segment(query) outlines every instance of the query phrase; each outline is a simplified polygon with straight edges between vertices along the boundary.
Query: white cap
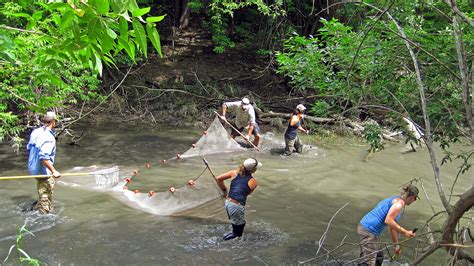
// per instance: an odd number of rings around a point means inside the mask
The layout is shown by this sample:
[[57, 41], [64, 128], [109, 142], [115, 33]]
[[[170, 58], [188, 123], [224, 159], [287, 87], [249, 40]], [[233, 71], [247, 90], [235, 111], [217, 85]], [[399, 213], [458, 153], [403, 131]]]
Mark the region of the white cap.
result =
[[262, 166], [262, 163], [258, 162], [258, 160], [254, 158], [247, 158], [243, 163], [243, 165], [247, 171], [252, 171], [256, 170]]
[[244, 105], [246, 105], [250, 104], [250, 100], [246, 97], [242, 98], [242, 104]]
[[299, 112], [303, 112], [307, 109], [306, 108], [303, 104], [299, 104], [296, 106], [296, 110], [298, 110]]
[[57, 116], [56, 116], [55, 112], [49, 111], [51, 112], [47, 112], [45, 116], [43, 118], [44, 122], [50, 122], [54, 120], [57, 120]]

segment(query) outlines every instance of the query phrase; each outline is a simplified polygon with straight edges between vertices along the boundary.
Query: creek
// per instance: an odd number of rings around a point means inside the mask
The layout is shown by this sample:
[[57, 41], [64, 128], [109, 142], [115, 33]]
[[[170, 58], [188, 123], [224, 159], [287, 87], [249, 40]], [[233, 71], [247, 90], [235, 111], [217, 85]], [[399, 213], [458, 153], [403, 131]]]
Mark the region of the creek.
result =
[[[17, 230], [26, 222], [28, 228], [35, 236], [25, 235], [22, 248], [31, 256], [51, 265], [76, 265], [213, 264], [238, 264], [255, 265], [294, 264], [315, 257], [320, 239], [327, 229], [322, 248], [333, 249], [344, 239], [345, 245], [333, 254], [338, 260], [347, 262], [358, 257], [358, 252], [356, 227], [361, 217], [383, 198], [399, 194], [401, 185], [415, 178], [422, 178], [425, 190], [434, 206], [439, 211], [441, 206], [434, 182], [427, 149], [402, 155], [403, 143], [387, 143], [384, 150], [375, 154], [368, 162], [362, 162], [366, 155], [367, 145], [351, 138], [335, 137], [319, 139], [303, 135], [303, 142], [313, 147], [306, 154], [283, 157], [266, 146], [268, 142], [283, 148], [283, 133], [267, 134], [262, 143], [263, 152], [250, 151], [206, 156], [214, 173], [219, 174], [237, 167], [245, 158], [256, 156], [264, 165], [255, 175], [259, 186], [247, 201], [247, 223], [243, 238], [224, 242], [221, 237], [231, 229], [227, 219], [207, 219], [188, 217], [171, 217], [154, 215], [119, 200], [110, 192], [57, 184], [54, 193], [54, 212], [45, 216], [23, 211], [36, 199], [36, 181], [32, 179], [2, 181], [0, 192], [0, 261], [5, 258], [11, 245], [15, 243]], [[150, 163], [158, 168], [141, 177], [137, 186], [165, 191], [171, 186], [185, 185], [190, 176], [197, 176], [204, 168], [197, 159], [189, 165], [158, 169], [160, 160], [169, 158], [188, 149], [202, 135], [202, 128], [144, 128], [112, 124], [86, 128], [87, 134], [77, 147], [59, 141], [55, 167], [64, 173], [76, 167], [96, 165], [106, 167], [115, 165], [128, 170]], [[9, 143], [0, 143], [0, 176], [26, 175], [27, 152], [23, 150], [17, 155], [13, 153]], [[400, 223], [406, 228], [420, 227], [433, 213], [426, 197], [421, 190], [421, 199], [406, 208]], [[449, 164], [440, 168], [446, 189], [450, 188], [457, 173], [457, 165]], [[428, 265], [446, 262], [446, 251], [438, 251], [422, 263]], [[397, 260], [403, 262], [413, 256], [413, 242], [408, 242]], [[456, 194], [473, 183], [464, 175], [458, 182]], [[14, 264], [18, 256], [13, 255], [7, 262]], [[324, 264], [325, 257], [311, 263]], [[346, 207], [333, 217], [337, 210], [347, 203]], [[82, 177], [63, 177], [67, 181]], [[382, 239], [389, 242], [388, 231]], [[442, 153], [438, 150], [438, 161]], [[321, 248], [319, 254], [326, 252]]]

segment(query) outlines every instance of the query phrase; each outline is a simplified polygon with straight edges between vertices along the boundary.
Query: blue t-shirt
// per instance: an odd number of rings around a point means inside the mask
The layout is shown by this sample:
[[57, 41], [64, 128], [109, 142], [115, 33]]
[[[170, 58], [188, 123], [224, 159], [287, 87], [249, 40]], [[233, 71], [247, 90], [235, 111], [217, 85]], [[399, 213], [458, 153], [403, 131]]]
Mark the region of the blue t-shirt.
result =
[[[392, 201], [396, 198], [400, 198], [400, 196], [392, 196], [392, 197], [385, 199], [380, 202], [368, 213], [361, 219], [360, 224], [367, 230], [377, 236], [379, 236], [382, 232], [386, 226], [385, 221], [387, 215], [392, 205]], [[395, 220], [398, 222], [401, 216], [401, 211], [397, 216]]]
[[43, 175], [50, 174], [44, 165], [43, 166], [42, 160], [49, 160], [53, 164], [54, 164], [56, 145], [56, 141], [54, 132], [50, 129], [44, 126], [32, 131], [29, 142], [26, 147], [29, 151], [28, 166], [29, 173], [32, 175]]

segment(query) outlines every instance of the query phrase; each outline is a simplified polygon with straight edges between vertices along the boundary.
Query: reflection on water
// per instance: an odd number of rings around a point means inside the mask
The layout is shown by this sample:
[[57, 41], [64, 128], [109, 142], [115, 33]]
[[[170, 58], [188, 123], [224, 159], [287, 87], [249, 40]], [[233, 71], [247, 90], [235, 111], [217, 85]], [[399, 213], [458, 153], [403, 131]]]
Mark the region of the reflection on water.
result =
[[[280, 156], [278, 150], [283, 148], [283, 137], [280, 133], [264, 135], [262, 152], [250, 151], [242, 153], [206, 155], [213, 172], [217, 174], [233, 169], [247, 157], [255, 155], [264, 165], [255, 175], [260, 187], [248, 198], [246, 227], [243, 238], [224, 242], [221, 237], [231, 229], [226, 220], [182, 217], [165, 217], [152, 215], [117, 200], [113, 191], [94, 190], [84, 185], [94, 181], [83, 177], [63, 178], [56, 188], [53, 214], [45, 216], [23, 211], [36, 199], [36, 180], [2, 181], [0, 188], [0, 260], [6, 257], [9, 248], [14, 242], [17, 229], [26, 222], [36, 237], [26, 236], [23, 248], [31, 255], [49, 264], [229, 264], [293, 264], [315, 257], [319, 242], [334, 213], [344, 204], [349, 203], [331, 222], [320, 254], [339, 245], [343, 239], [346, 244], [335, 253], [339, 261], [350, 261], [358, 256], [356, 226], [361, 217], [381, 199], [398, 193], [400, 185], [416, 177], [424, 180], [424, 186], [435, 207], [440, 208], [427, 152], [400, 154], [403, 144], [388, 143], [384, 151], [375, 154], [369, 162], [363, 162], [367, 147], [345, 139], [335, 139], [339, 144], [311, 143], [304, 155]], [[126, 173], [140, 168], [140, 175], [129, 186], [143, 190], [167, 191], [168, 187], [184, 185], [190, 178], [199, 175], [204, 166], [199, 158], [166, 165], [161, 165], [161, 160], [170, 158], [186, 150], [200, 137], [202, 129], [122, 129], [110, 128], [89, 129], [89, 134], [77, 148], [60, 142], [58, 147], [57, 168], [67, 172], [75, 167], [88, 167], [94, 165], [104, 168], [117, 165]], [[1, 176], [26, 174], [26, 153], [13, 155], [7, 143], [0, 145], [0, 162]], [[422, 199], [407, 208], [400, 223], [408, 228], [419, 227], [432, 213], [428, 200]], [[449, 188], [456, 174], [456, 166], [442, 167], [444, 181]], [[409, 247], [404, 247], [401, 262], [414, 254]], [[334, 259], [325, 257], [312, 263], [321, 264], [326, 260], [335, 263]], [[469, 185], [473, 181], [463, 177], [459, 184]], [[387, 232], [383, 240], [389, 241]], [[143, 167], [148, 162], [151, 168]]]

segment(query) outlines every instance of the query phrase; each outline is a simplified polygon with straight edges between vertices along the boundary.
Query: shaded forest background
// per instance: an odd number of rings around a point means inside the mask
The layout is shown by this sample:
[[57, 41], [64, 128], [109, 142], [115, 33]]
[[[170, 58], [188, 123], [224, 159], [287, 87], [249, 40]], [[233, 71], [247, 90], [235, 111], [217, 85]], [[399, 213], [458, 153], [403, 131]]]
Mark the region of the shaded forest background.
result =
[[[413, 263], [418, 263], [437, 249], [445, 248], [454, 259], [474, 261], [468, 247], [473, 242], [469, 224], [463, 223], [461, 217], [469, 218], [469, 211], [474, 203], [474, 191], [472, 187], [452, 201], [443, 185], [439, 164], [456, 161], [460, 166], [459, 178], [468, 178], [473, 154], [474, 132], [473, 103], [474, 2], [450, 0], [439, 1], [421, 0], [391, 1], [385, 0], [347, 1], [319, 0], [269, 1], [257, 0], [237, 1], [215, 0], [137, 1], [133, 0], [47, 1], [2, 1], [0, 8], [0, 122], [0, 141], [10, 141], [15, 149], [22, 147], [29, 128], [38, 126], [41, 113], [54, 109], [61, 117], [60, 135], [68, 135], [74, 143], [81, 138], [74, 131], [75, 123], [116, 119], [125, 122], [141, 122], [164, 125], [177, 122], [203, 125], [224, 100], [248, 96], [259, 106], [264, 124], [282, 127], [286, 121], [274, 113], [289, 113], [298, 102], [309, 106], [309, 119], [320, 126], [324, 124], [341, 125], [365, 136], [373, 151], [382, 149], [383, 128], [392, 131], [405, 128], [402, 118], [407, 118], [422, 128], [432, 164], [434, 178], [447, 219], [440, 230], [430, 230], [426, 245]], [[467, 144], [468, 150], [453, 152], [449, 150], [450, 144], [461, 141]], [[445, 151], [443, 159], [436, 158], [433, 145], [440, 145]]]

